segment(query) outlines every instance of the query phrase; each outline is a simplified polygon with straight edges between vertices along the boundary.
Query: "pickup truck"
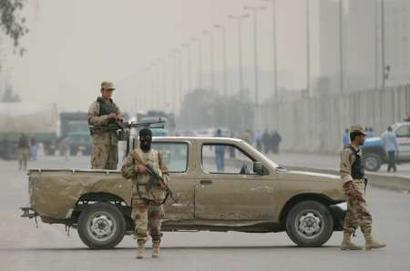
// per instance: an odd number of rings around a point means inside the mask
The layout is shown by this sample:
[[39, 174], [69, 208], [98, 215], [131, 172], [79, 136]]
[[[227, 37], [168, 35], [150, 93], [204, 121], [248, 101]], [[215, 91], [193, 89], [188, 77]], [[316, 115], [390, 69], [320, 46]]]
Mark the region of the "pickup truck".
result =
[[[169, 200], [164, 204], [163, 231], [232, 231], [262, 233], [286, 231], [291, 240], [299, 246], [320, 246], [328, 241], [334, 231], [342, 230], [342, 222], [347, 208], [341, 182], [337, 176], [316, 173], [288, 170], [276, 164], [250, 145], [239, 139], [216, 137], [153, 137], [153, 148], [161, 151], [169, 169], [170, 182], [176, 201]], [[96, 249], [112, 248], [119, 244], [125, 235], [133, 234], [134, 224], [130, 217], [131, 181], [123, 178], [118, 170], [37, 169], [30, 169], [28, 175], [30, 206], [23, 208], [23, 216], [31, 218], [39, 216], [43, 222], [61, 224], [76, 228], [81, 239], [88, 247]]]
[[[362, 148], [364, 159], [364, 165], [367, 171], [378, 171], [382, 165], [382, 164], [387, 163], [387, 157], [386, 153], [384, 149], [384, 145], [383, 140], [379, 137], [373, 137], [366, 139], [365, 143]], [[410, 122], [398, 122], [391, 126], [394, 133], [396, 133], [397, 138], [398, 148], [397, 162], [401, 163], [410, 162]]]

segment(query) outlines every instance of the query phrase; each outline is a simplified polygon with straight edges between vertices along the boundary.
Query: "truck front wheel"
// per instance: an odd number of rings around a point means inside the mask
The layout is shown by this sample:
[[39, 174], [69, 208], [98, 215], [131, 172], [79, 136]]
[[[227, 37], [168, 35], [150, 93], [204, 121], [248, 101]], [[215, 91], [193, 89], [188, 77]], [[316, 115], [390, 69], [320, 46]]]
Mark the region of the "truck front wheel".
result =
[[314, 201], [302, 201], [293, 206], [289, 212], [286, 219], [286, 231], [291, 240], [299, 246], [308, 247], [315, 247], [320, 246], [329, 240], [333, 232], [334, 222], [331, 214], [328, 208], [320, 202]]
[[126, 223], [123, 215], [118, 208], [109, 203], [97, 202], [97, 203], [90, 205], [84, 210], [80, 214], [78, 225], [78, 233], [84, 244], [93, 249], [108, 249], [113, 248], [122, 241], [126, 230]]

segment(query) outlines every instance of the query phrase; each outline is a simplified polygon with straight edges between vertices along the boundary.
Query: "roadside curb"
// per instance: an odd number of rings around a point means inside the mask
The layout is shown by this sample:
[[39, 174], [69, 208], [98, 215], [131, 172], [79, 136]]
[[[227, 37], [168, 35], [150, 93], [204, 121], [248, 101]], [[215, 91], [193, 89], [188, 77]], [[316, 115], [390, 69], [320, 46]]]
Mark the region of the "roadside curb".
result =
[[[391, 175], [379, 173], [366, 173], [366, 175], [369, 179], [369, 185], [372, 186], [384, 189], [394, 190], [397, 191], [410, 193], [410, 177], [403, 176]], [[290, 169], [295, 170], [308, 171], [335, 175], [339, 175], [339, 170], [325, 169], [312, 168], [304, 167], [287, 167]]]

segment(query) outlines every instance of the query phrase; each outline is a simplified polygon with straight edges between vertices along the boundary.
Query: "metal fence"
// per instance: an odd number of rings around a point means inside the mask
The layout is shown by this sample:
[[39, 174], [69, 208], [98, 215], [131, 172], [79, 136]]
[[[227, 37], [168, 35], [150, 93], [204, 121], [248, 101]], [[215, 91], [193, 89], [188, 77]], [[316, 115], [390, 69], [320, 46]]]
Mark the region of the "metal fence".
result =
[[406, 85], [383, 90], [374, 90], [355, 92], [347, 94], [323, 97], [308, 98], [301, 98], [293, 100], [283, 100], [260, 106], [256, 115], [255, 128], [261, 130], [278, 130], [283, 138], [281, 148], [292, 151], [321, 152], [334, 153], [341, 149], [342, 141], [342, 137], [344, 130], [354, 124], [359, 124], [365, 127], [370, 127], [374, 129], [376, 135], [380, 135], [388, 126], [396, 122], [401, 121], [410, 113], [410, 85]]

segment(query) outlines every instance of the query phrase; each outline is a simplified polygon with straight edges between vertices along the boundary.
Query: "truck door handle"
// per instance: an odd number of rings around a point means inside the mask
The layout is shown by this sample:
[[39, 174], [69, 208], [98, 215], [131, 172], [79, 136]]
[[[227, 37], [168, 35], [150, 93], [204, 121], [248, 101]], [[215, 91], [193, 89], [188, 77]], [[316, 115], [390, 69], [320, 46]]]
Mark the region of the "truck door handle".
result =
[[208, 185], [212, 184], [213, 181], [211, 180], [200, 180], [200, 184], [203, 185]]

